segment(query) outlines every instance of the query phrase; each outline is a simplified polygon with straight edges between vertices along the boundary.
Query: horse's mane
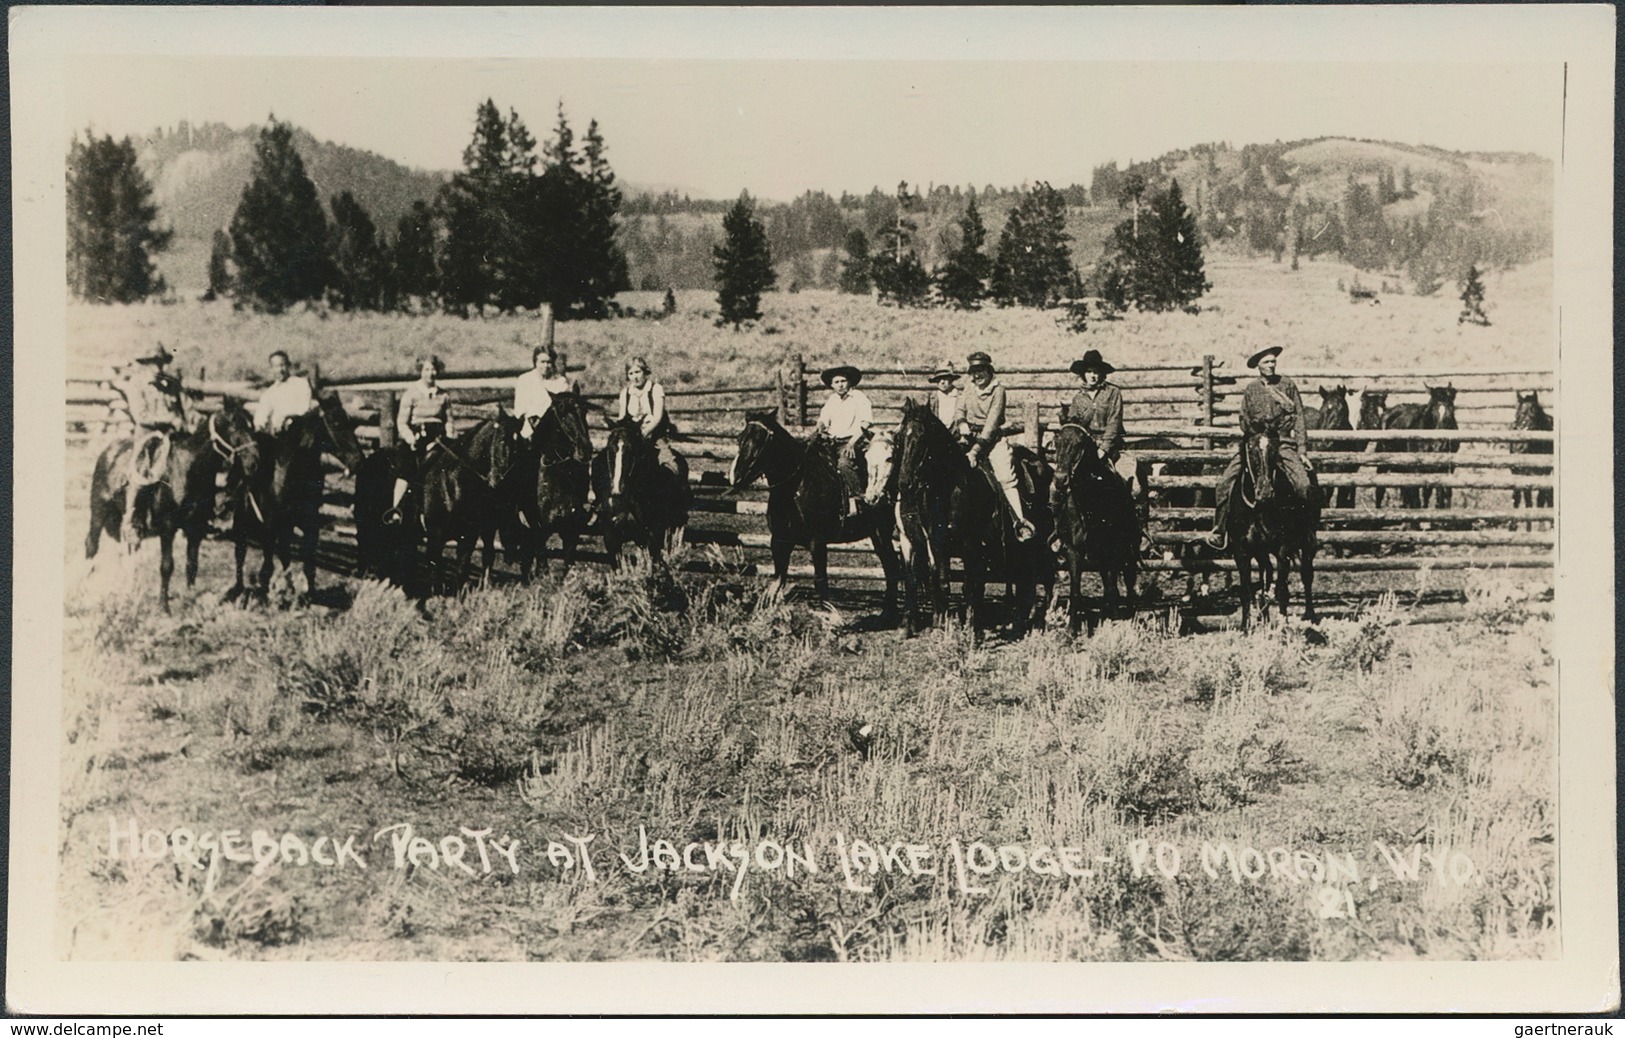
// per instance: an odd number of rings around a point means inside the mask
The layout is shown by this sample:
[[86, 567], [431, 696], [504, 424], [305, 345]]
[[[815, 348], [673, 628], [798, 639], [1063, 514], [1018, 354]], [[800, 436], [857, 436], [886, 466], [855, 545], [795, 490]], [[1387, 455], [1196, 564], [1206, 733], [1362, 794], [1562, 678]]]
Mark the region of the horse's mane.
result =
[[920, 404], [911, 398], [905, 398], [902, 409], [902, 421], [905, 425], [912, 420], [920, 423], [927, 446], [933, 449], [959, 448], [952, 433], [931, 408]]

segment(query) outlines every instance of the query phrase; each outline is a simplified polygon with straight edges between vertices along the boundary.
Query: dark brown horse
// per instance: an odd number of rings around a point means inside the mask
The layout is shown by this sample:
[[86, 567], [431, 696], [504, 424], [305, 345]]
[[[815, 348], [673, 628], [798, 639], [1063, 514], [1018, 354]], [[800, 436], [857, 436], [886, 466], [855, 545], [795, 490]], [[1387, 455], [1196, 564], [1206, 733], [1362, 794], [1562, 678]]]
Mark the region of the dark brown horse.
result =
[[869, 539], [881, 563], [886, 579], [884, 622], [892, 622], [896, 615], [900, 562], [892, 544], [894, 522], [889, 500], [883, 497], [848, 517], [847, 494], [840, 475], [835, 449], [820, 442], [800, 440], [779, 424], [774, 411], [750, 411], [737, 440], [737, 454], [730, 472], [730, 486], [737, 491], [762, 478], [769, 488], [768, 519], [775, 585], [780, 591], [787, 586], [789, 562], [796, 545], [808, 547], [813, 562], [815, 592], [821, 600], [828, 595], [827, 561], [828, 545]]
[[[1360, 397], [1360, 412], [1356, 429], [1361, 430], [1383, 430], [1384, 417], [1387, 412], [1387, 391], [1363, 390]], [[1382, 441], [1369, 441], [1358, 445], [1362, 453], [1380, 453], [1384, 448]], [[1382, 508], [1386, 488], [1377, 483], [1373, 488], [1373, 496], [1374, 508]]]
[[[896, 515], [903, 548], [905, 630], [911, 635], [918, 631], [918, 605], [922, 583], [930, 590], [936, 622], [945, 618], [950, 559], [956, 555], [962, 560], [965, 597], [974, 639], [979, 641], [985, 625], [984, 586], [990, 575], [1000, 571], [1016, 588], [1012, 633], [1019, 636], [1034, 621], [1041, 623], [1054, 582], [1054, 560], [1047, 543], [1054, 524], [1047, 510], [1050, 468], [1029, 451], [1021, 449], [1014, 458], [1035, 535], [1026, 542], [1015, 541], [1001, 490], [989, 472], [972, 467], [958, 442], [931, 409], [906, 399], [895, 439]], [[1047, 590], [1041, 603], [1037, 591], [1040, 585]]]
[[189, 432], [174, 435], [161, 479], [139, 490], [138, 513], [147, 516], [145, 532], [121, 529], [129, 483], [130, 457], [136, 442], [128, 437], [111, 442], [99, 455], [93, 473], [90, 496], [90, 523], [85, 542], [85, 558], [95, 558], [104, 530], [133, 548], [135, 537], [158, 536], [160, 543], [160, 606], [168, 613], [170, 580], [174, 569], [173, 544], [177, 530], [186, 534], [185, 582], [189, 588], [195, 584], [201, 540], [207, 535], [214, 508], [217, 474], [234, 464], [251, 473], [260, 469], [259, 449], [254, 438], [252, 419], [239, 401], [228, 400], [225, 406]]
[[322, 454], [335, 456], [349, 473], [361, 464], [362, 454], [350, 418], [335, 393], [317, 396], [317, 409], [289, 419], [279, 431], [258, 434], [260, 464], [257, 473], [234, 472], [235, 492], [232, 533], [235, 547], [235, 582], [225, 597], [228, 602], [245, 594], [244, 565], [251, 539], [259, 541], [263, 554], [259, 575], [259, 593], [268, 591], [275, 563], [279, 561], [284, 571], [289, 568], [296, 529], [300, 534], [300, 551], [304, 580], [301, 598], [306, 601], [315, 589], [316, 559], [325, 486]]
[[1288, 572], [1294, 561], [1299, 565], [1305, 605], [1304, 617], [1313, 622], [1316, 618], [1313, 602], [1313, 564], [1320, 513], [1319, 495], [1312, 489], [1308, 500], [1299, 496], [1280, 467], [1280, 432], [1278, 424], [1246, 436], [1242, 444], [1242, 474], [1234, 492], [1229, 517], [1228, 534], [1232, 555], [1240, 580], [1243, 630], [1249, 628], [1252, 597], [1251, 563], [1257, 562], [1261, 586], [1267, 591], [1273, 582], [1276, 602], [1283, 617], [1289, 608]]
[[[431, 449], [423, 464], [421, 520], [426, 543], [431, 593], [455, 593], [461, 589], [476, 542], [483, 544], [482, 584], [489, 584], [494, 563], [496, 532], [515, 511], [515, 480], [526, 466], [530, 454], [521, 441], [521, 420], [500, 410], [495, 417], [481, 421], [455, 445], [445, 440]], [[447, 573], [444, 547], [449, 540], [457, 542], [453, 570]]]
[[[1402, 404], [1388, 410], [1384, 416], [1384, 428], [1403, 430], [1457, 430], [1454, 406], [1457, 390], [1448, 384], [1443, 387], [1426, 387], [1430, 397], [1427, 404]], [[1401, 487], [1401, 497], [1404, 508], [1429, 508], [1430, 502], [1440, 509], [1448, 509], [1451, 504], [1451, 488], [1442, 484]], [[1459, 442], [1429, 438], [1397, 443], [1390, 441], [1380, 446], [1379, 450], [1445, 454], [1454, 453], [1459, 449]], [[1453, 465], [1443, 464], [1415, 467], [1416, 473], [1445, 474], [1452, 471]]]
[[[1322, 403], [1321, 408], [1304, 408], [1307, 430], [1348, 431], [1353, 430], [1347, 400], [1351, 391], [1340, 385], [1332, 388], [1318, 387]], [[1325, 503], [1329, 506], [1345, 509], [1353, 508], [1355, 503], [1355, 487], [1350, 485], [1324, 491]], [[1359, 441], [1346, 440], [1322, 442], [1317, 448], [1311, 437], [1311, 447], [1323, 452], [1356, 453], [1364, 449]], [[1331, 473], [1347, 473], [1355, 471], [1358, 466], [1343, 462], [1327, 462], [1316, 467], [1321, 471]]]
[[528, 419], [531, 423], [528, 464], [515, 488], [519, 515], [527, 531], [516, 539], [522, 580], [529, 581], [533, 563], [538, 571], [545, 569], [545, 549], [554, 532], [560, 536], [565, 573], [573, 565], [578, 543], [587, 526], [592, 446], [586, 420], [587, 404], [575, 390], [554, 394], [550, 407], [540, 419]]
[[[1097, 444], [1084, 426], [1068, 421], [1058, 429], [1055, 440], [1055, 484], [1060, 508], [1054, 519], [1070, 574], [1069, 629], [1076, 634], [1084, 617], [1080, 583], [1081, 572], [1090, 562], [1101, 577], [1106, 617], [1133, 613], [1141, 530], [1138, 513], [1132, 491], [1100, 457]], [[1126, 594], [1126, 602], [1119, 598], [1119, 579]]]
[[[1553, 431], [1554, 421], [1539, 402], [1536, 390], [1516, 391], [1517, 407], [1511, 428], [1516, 431]], [[1549, 487], [1537, 488], [1513, 488], [1513, 507], [1551, 508], [1553, 504], [1553, 490]], [[1509, 451], [1514, 454], [1551, 456], [1554, 451], [1553, 442], [1548, 441], [1522, 441], [1509, 444]], [[1520, 476], [1552, 476], [1552, 466], [1548, 464], [1543, 466], [1513, 467], [1512, 474]]]
[[681, 543], [690, 501], [686, 461], [679, 456], [675, 460], [675, 471], [660, 464], [656, 445], [642, 434], [637, 419], [625, 418], [611, 423], [608, 442], [593, 460], [592, 481], [606, 551], [618, 565], [622, 548], [629, 543], [645, 550], [653, 563], [661, 563], [664, 553]]

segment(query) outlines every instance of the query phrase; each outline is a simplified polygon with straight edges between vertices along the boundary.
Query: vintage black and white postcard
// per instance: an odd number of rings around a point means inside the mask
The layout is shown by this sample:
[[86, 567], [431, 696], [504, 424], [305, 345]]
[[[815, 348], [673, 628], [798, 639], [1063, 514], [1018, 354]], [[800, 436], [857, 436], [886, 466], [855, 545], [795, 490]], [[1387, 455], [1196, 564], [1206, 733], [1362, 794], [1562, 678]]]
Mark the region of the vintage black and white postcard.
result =
[[27, 1012], [603, 1012], [1596, 1011], [1618, 1003], [1614, 774], [1611, 385], [1612, 8], [1367, 6], [1251, 9], [442, 9], [12, 8], [10, 40], [16, 273], [13, 762], [8, 1007]]

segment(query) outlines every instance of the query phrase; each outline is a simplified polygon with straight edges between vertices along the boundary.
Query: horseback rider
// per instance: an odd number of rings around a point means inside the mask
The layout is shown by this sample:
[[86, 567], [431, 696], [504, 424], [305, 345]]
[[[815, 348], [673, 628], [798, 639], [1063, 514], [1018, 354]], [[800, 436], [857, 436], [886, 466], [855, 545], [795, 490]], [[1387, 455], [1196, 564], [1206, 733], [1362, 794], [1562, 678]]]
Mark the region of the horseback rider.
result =
[[1079, 360], [1072, 363], [1069, 369], [1084, 383], [1065, 407], [1064, 418], [1083, 427], [1095, 441], [1099, 455], [1120, 478], [1131, 485], [1136, 475], [1134, 458], [1123, 454], [1121, 449], [1124, 436], [1122, 395], [1120, 389], [1109, 381], [1108, 377], [1115, 369], [1097, 350], [1091, 349]]
[[863, 448], [873, 421], [872, 405], [866, 394], [855, 388], [862, 378], [862, 373], [852, 365], [837, 365], [822, 372], [821, 379], [832, 392], [820, 409], [814, 434], [825, 436], [839, 443], [839, 469], [848, 499], [847, 515], [858, 513], [867, 474], [864, 469]]
[[967, 371], [973, 384], [973, 390], [962, 395], [952, 428], [961, 434], [973, 437], [966, 451], [973, 468], [985, 457], [1013, 513], [1016, 540], [1023, 541], [1030, 539], [1035, 529], [1024, 513], [1010, 447], [1006, 439], [1007, 393], [1001, 383], [997, 381], [991, 359], [988, 353], [977, 351], [967, 357]]
[[659, 464], [677, 476], [682, 476], [677, 456], [670, 446], [669, 438], [673, 428], [665, 406], [665, 393], [662, 385], [654, 380], [647, 360], [641, 356], [632, 356], [626, 364], [626, 383], [619, 396], [616, 420], [631, 418], [637, 421], [640, 431], [653, 447]]
[[137, 432], [131, 455], [129, 482], [122, 525], [126, 545], [132, 549], [145, 534], [145, 522], [138, 527], [137, 499], [141, 490], [159, 480], [167, 464], [172, 434], [185, 428], [186, 418], [181, 380], [164, 369], [175, 359], [160, 342], [154, 354], [134, 359], [135, 366], [114, 370], [113, 386], [125, 399]]
[[[1243, 393], [1239, 422], [1244, 436], [1255, 434], [1274, 427], [1280, 435], [1279, 453], [1282, 470], [1301, 499], [1310, 500], [1313, 467], [1308, 454], [1307, 431], [1299, 390], [1291, 379], [1277, 374], [1277, 359], [1284, 347], [1273, 346], [1261, 350], [1248, 359], [1247, 366], [1259, 371], [1259, 378], [1247, 385]], [[1227, 528], [1231, 499], [1241, 475], [1242, 457], [1239, 449], [1220, 478], [1217, 489], [1214, 525], [1206, 540], [1216, 550], [1225, 550], [1228, 543]]]
[[270, 354], [268, 359], [272, 372], [272, 381], [252, 407], [255, 428], [260, 431], [274, 434], [281, 431], [291, 419], [315, 409], [315, 399], [310, 381], [305, 376], [293, 377], [290, 357], [285, 351], [278, 349]]
[[402, 521], [401, 505], [410, 484], [408, 476], [420, 474], [429, 451], [454, 434], [449, 395], [436, 382], [445, 367], [437, 355], [427, 355], [420, 363], [420, 378], [403, 392], [399, 401], [396, 428], [401, 447], [398, 474], [395, 482], [392, 506], [385, 514], [385, 523], [394, 524]]
[[952, 427], [958, 412], [962, 391], [958, 385], [959, 375], [950, 360], [944, 360], [937, 370], [931, 375], [928, 381], [935, 385], [937, 391], [931, 399], [931, 407], [933, 412], [945, 426]]
[[537, 424], [551, 407], [553, 395], [570, 392], [574, 388], [565, 373], [560, 369], [558, 354], [553, 345], [544, 343], [533, 346], [532, 357], [533, 367], [515, 380], [513, 414], [523, 420], [521, 435], [527, 441], [531, 439]]

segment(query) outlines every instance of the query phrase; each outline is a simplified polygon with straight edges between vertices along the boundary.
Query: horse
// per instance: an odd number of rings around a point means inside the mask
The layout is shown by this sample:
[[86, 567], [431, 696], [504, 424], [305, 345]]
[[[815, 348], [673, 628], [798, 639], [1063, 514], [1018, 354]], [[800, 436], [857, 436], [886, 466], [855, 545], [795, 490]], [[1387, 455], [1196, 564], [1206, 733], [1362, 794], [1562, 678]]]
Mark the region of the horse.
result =
[[1016, 587], [1012, 634], [1019, 636], [1033, 619], [1038, 586], [1047, 588], [1037, 615], [1040, 624], [1054, 583], [1054, 560], [1047, 545], [1052, 524], [1047, 509], [1049, 467], [1029, 451], [1019, 450], [1015, 461], [1019, 478], [1028, 487], [1029, 517], [1037, 532], [1025, 543], [1014, 541], [1002, 492], [990, 474], [972, 467], [960, 445], [931, 409], [906, 399], [895, 441], [896, 519], [903, 550], [905, 632], [916, 635], [919, 593], [923, 573], [929, 573], [934, 615], [939, 622], [945, 617], [950, 556], [959, 555], [964, 565], [963, 583], [973, 638], [979, 644], [984, 624], [983, 590], [990, 569], [1002, 567]]
[[[780, 425], [773, 410], [748, 411], [737, 441], [737, 453], [729, 473], [730, 488], [736, 491], [764, 478], [769, 490], [768, 521], [776, 591], [787, 587], [790, 556], [797, 545], [808, 547], [813, 562], [815, 594], [822, 600], [828, 595], [827, 560], [829, 545], [868, 539], [881, 562], [886, 584], [883, 623], [895, 622], [898, 578], [901, 564], [892, 542], [894, 527], [891, 507], [883, 495], [861, 506], [856, 515], [847, 515], [847, 494], [834, 452], [818, 441], [800, 440]], [[866, 499], [876, 488], [866, 487]]]
[[[456, 446], [444, 440], [431, 449], [423, 464], [421, 518], [430, 575], [430, 592], [456, 593], [461, 587], [477, 540], [483, 547], [481, 584], [488, 587], [494, 563], [496, 531], [515, 511], [515, 489], [529, 456], [521, 437], [522, 421], [500, 409], [495, 417], [482, 420]], [[455, 571], [446, 573], [445, 544], [456, 540]]]
[[610, 423], [607, 445], [593, 459], [592, 480], [606, 552], [618, 565], [622, 548], [629, 543], [646, 549], [652, 563], [660, 563], [663, 553], [681, 544], [690, 501], [686, 460], [676, 457], [676, 472], [660, 464], [655, 444], [643, 435], [637, 419], [628, 417]]
[[1249, 629], [1252, 594], [1251, 562], [1258, 562], [1261, 586], [1267, 590], [1273, 580], [1277, 605], [1283, 617], [1288, 609], [1288, 571], [1295, 558], [1299, 565], [1305, 605], [1304, 618], [1312, 622], [1317, 619], [1313, 603], [1313, 564], [1320, 513], [1319, 495], [1312, 490], [1308, 498], [1299, 497], [1281, 468], [1280, 449], [1281, 432], [1277, 421], [1261, 431], [1250, 433], [1242, 440], [1242, 472], [1231, 506], [1228, 529], [1231, 553], [1240, 578], [1243, 630]]
[[[1515, 414], [1511, 428], [1515, 431], [1553, 431], [1554, 421], [1538, 401], [1537, 391], [1515, 391], [1517, 403]], [[1513, 508], [1528, 507], [1549, 508], [1553, 506], [1553, 490], [1550, 486], [1543, 488], [1513, 488]], [[1553, 454], [1553, 442], [1548, 441], [1520, 441], [1509, 444], [1509, 452], [1516, 454], [1549, 456]], [[1516, 476], [1551, 476], [1552, 466], [1514, 467], [1511, 471]]]
[[348, 473], [359, 467], [363, 456], [350, 419], [336, 393], [317, 396], [315, 409], [288, 419], [281, 430], [257, 434], [261, 464], [256, 473], [238, 472], [231, 536], [234, 542], [235, 581], [224, 597], [229, 602], [245, 594], [244, 565], [251, 538], [259, 539], [263, 555], [259, 576], [260, 594], [268, 591], [275, 561], [280, 561], [284, 572], [290, 565], [295, 529], [302, 534], [300, 545], [304, 582], [301, 598], [306, 601], [315, 589], [316, 555], [322, 519], [320, 511], [325, 489], [322, 453], [335, 455]]
[[[1055, 484], [1060, 505], [1055, 520], [1070, 574], [1069, 630], [1076, 635], [1083, 618], [1080, 578], [1086, 561], [1092, 560], [1101, 579], [1107, 617], [1133, 612], [1141, 529], [1137, 507], [1132, 491], [1100, 457], [1097, 444], [1084, 426], [1069, 421], [1062, 425], [1055, 436]], [[1119, 600], [1119, 578], [1126, 594], [1126, 601]]]
[[[1454, 405], [1457, 390], [1448, 384], [1443, 387], [1426, 387], [1430, 398], [1427, 404], [1402, 404], [1388, 410], [1383, 417], [1384, 428], [1406, 430], [1457, 430]], [[1441, 509], [1449, 509], [1451, 502], [1451, 489], [1447, 486], [1424, 485], [1400, 488], [1403, 507], [1414, 509], [1428, 507], [1431, 499]], [[1418, 439], [1404, 444], [1402, 449], [1389, 445], [1388, 450], [1404, 449], [1414, 453], [1455, 453], [1460, 443], [1448, 440]], [[1453, 466], [1442, 464], [1415, 467], [1417, 473], [1449, 473]]]
[[393, 505], [393, 491], [398, 479], [408, 479], [412, 475], [402, 462], [400, 451], [393, 449], [381, 449], [368, 454], [355, 471], [353, 510], [358, 556], [357, 573], [386, 579], [400, 586], [405, 584], [411, 567], [415, 542], [421, 531], [421, 523], [386, 523], [383, 516]]
[[577, 546], [587, 524], [592, 448], [586, 420], [587, 404], [576, 390], [554, 394], [549, 409], [540, 419], [531, 419], [530, 450], [534, 453], [515, 488], [518, 501], [518, 515], [528, 531], [516, 537], [521, 580], [529, 583], [533, 561], [538, 570], [545, 568], [544, 553], [551, 535], [558, 533], [563, 549], [563, 569], [566, 573], [574, 563]]
[[[1367, 389], [1362, 392], [1360, 398], [1361, 407], [1357, 426], [1357, 430], [1383, 430], [1384, 417], [1387, 412], [1387, 392]], [[1357, 445], [1362, 453], [1381, 452], [1387, 449], [1383, 441], [1372, 441]], [[1374, 507], [1380, 509], [1383, 504], [1386, 488], [1376, 483], [1373, 487]], [[1383, 468], [1379, 466], [1376, 471], [1383, 472]]]
[[228, 400], [223, 408], [189, 431], [172, 436], [167, 462], [160, 480], [137, 491], [148, 518], [146, 531], [122, 529], [131, 453], [136, 449], [136, 440], [126, 436], [105, 446], [95, 463], [90, 490], [90, 523], [85, 542], [85, 558], [95, 558], [103, 530], [132, 548], [142, 535], [157, 535], [161, 546], [159, 605], [168, 614], [170, 581], [174, 569], [173, 544], [177, 530], [186, 536], [185, 578], [188, 589], [195, 585], [201, 540], [207, 535], [214, 509], [216, 477], [223, 467], [238, 464], [247, 472], [256, 472], [261, 465], [251, 417], [239, 401]]
[[[1304, 408], [1306, 430], [1352, 431], [1347, 399], [1350, 392], [1345, 386], [1340, 385], [1330, 389], [1320, 386], [1318, 390], [1323, 405], [1319, 408]], [[1355, 487], [1350, 485], [1324, 491], [1325, 505], [1342, 509], [1354, 508], [1355, 502]], [[1318, 450], [1337, 453], [1351, 453], [1363, 450], [1363, 445], [1357, 441], [1339, 440], [1321, 444]], [[1357, 466], [1339, 461], [1318, 466], [1323, 471], [1344, 473], [1356, 471]]]

